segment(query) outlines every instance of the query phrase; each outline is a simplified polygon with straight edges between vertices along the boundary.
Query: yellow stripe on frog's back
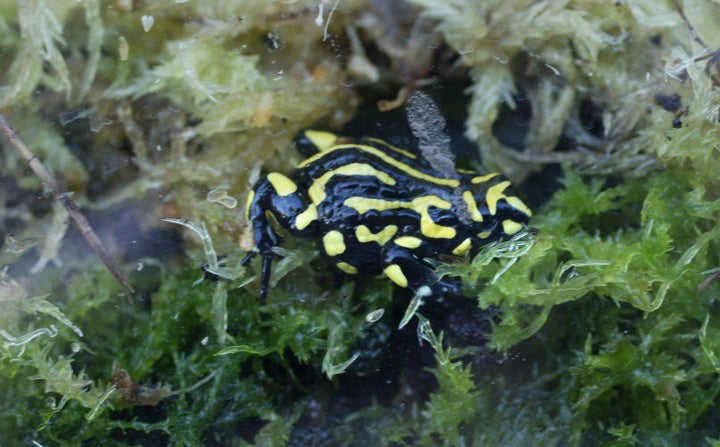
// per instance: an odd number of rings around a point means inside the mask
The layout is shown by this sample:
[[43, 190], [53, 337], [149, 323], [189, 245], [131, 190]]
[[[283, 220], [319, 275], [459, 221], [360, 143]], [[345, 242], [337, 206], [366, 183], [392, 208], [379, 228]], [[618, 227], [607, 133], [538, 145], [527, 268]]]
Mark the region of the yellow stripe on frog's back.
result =
[[396, 184], [396, 180], [392, 176], [385, 172], [377, 169], [371, 165], [366, 163], [350, 163], [326, 172], [314, 181], [308, 189], [308, 194], [315, 205], [319, 205], [326, 197], [326, 188], [327, 184], [333, 177], [338, 175], [351, 176], [368, 176], [377, 178], [381, 182], [391, 186]]
[[376, 138], [364, 138], [364, 140], [378, 144], [384, 147], [397, 153], [413, 160], [417, 159], [417, 155], [404, 149], [398, 148], [400, 147], [395, 146], [384, 140]]
[[383, 163], [390, 166], [411, 177], [431, 183], [455, 188], [460, 185], [460, 181], [456, 179], [441, 178], [423, 172], [405, 163], [396, 159], [379, 149], [368, 145], [358, 144], [341, 144], [332, 147], [305, 160], [298, 165], [299, 170], [307, 166], [320, 160], [329, 153], [339, 150], [354, 149], [372, 155], [378, 159]]
[[453, 204], [435, 195], [427, 195], [414, 198], [410, 201], [390, 200], [357, 196], [350, 197], [344, 200], [344, 205], [352, 208], [360, 214], [366, 213], [369, 211], [382, 211], [398, 209], [412, 209], [419, 213], [421, 209], [426, 209], [431, 206], [442, 209], [450, 209]]

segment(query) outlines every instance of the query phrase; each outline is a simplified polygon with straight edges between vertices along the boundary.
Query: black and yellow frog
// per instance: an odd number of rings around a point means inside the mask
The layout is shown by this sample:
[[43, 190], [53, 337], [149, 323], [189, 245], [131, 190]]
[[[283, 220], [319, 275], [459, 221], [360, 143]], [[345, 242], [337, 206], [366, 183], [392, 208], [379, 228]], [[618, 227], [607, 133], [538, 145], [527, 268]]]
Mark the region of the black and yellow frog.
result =
[[426, 259], [438, 259], [446, 255], [462, 256], [475, 251], [483, 245], [519, 232], [529, 220], [532, 211], [508, 189], [511, 182], [497, 173], [482, 175], [466, 171], [441, 172], [420, 155], [376, 138], [346, 139], [329, 132], [309, 130], [298, 135], [297, 144], [301, 150], [313, 149], [315, 154], [300, 163], [291, 178], [276, 172], [268, 173], [253, 188], [247, 201], [246, 218], [252, 229], [255, 248], [241, 261], [245, 266], [259, 253], [263, 258], [260, 295], [263, 299], [267, 295], [274, 247], [280, 244], [280, 237], [271, 225], [271, 218], [294, 235], [314, 238], [333, 267], [347, 275], [376, 275], [384, 272], [391, 281], [420, 295], [443, 294], [460, 294], [460, 284], [456, 278], [439, 278]]

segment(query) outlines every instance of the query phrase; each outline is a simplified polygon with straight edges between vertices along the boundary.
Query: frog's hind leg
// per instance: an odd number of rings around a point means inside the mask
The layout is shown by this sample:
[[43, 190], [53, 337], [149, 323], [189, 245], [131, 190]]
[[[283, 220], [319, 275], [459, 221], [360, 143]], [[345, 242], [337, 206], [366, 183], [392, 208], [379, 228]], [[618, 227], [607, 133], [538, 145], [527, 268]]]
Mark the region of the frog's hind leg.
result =
[[298, 190], [297, 186], [290, 178], [278, 173], [270, 173], [256, 184], [248, 198], [245, 217], [253, 231], [254, 249], [246, 255], [242, 262], [242, 266], [247, 266], [258, 253], [263, 257], [260, 296], [262, 300], [267, 296], [273, 255], [272, 248], [280, 244], [281, 238], [272, 227], [271, 218], [281, 226], [289, 229], [291, 233], [301, 234], [314, 230], [314, 224], [317, 220], [317, 210], [313, 204], [308, 205]]

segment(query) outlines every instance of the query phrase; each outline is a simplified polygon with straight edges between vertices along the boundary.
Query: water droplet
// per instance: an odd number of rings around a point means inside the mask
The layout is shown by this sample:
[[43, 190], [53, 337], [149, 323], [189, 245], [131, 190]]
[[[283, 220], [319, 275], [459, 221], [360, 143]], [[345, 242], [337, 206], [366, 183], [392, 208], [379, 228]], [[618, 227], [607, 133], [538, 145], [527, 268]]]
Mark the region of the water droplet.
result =
[[87, 111], [83, 108], [77, 108], [69, 111], [61, 112], [58, 117], [60, 123], [63, 127], [72, 122], [83, 118], [87, 116]]
[[118, 53], [121, 61], [125, 61], [128, 59], [129, 53], [129, 44], [127, 40], [124, 36], [120, 36], [118, 39], [119, 44], [118, 49]]
[[384, 314], [384, 310], [385, 309], [381, 308], [375, 310], [368, 313], [365, 317], [366, 322], [371, 323], [371, 324], [376, 322], [379, 321]]
[[149, 15], [144, 15], [141, 17], [141, 21], [144, 31], [147, 32], [151, 29], [154, 24], [155, 20], [153, 16]]
[[231, 209], [235, 208], [237, 205], [237, 200], [233, 197], [229, 196], [226, 190], [217, 188], [210, 191], [207, 195], [207, 200], [213, 203], [217, 203]]
[[103, 128], [112, 124], [113, 124], [113, 120], [102, 116], [94, 115], [89, 117], [90, 128], [91, 132], [97, 133]]
[[269, 53], [273, 53], [277, 51], [281, 48], [281, 42], [279, 33], [276, 31], [271, 31], [266, 34], [265, 39], [265, 45]]

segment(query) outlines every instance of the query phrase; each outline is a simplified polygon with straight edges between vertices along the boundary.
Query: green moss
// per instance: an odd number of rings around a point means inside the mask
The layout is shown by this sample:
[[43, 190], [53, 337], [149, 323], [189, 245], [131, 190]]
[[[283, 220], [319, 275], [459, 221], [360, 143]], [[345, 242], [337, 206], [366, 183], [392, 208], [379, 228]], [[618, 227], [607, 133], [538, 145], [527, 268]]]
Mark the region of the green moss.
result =
[[[707, 332], [717, 317], [712, 298], [718, 287], [716, 283], [701, 291], [698, 286], [717, 263], [717, 221], [719, 201], [705, 192], [683, 168], [656, 173], [643, 182], [631, 181], [607, 189], [598, 178], [587, 182], [566, 168], [563, 179], [564, 189], [558, 192], [532, 222], [540, 228], [530, 251], [520, 244], [524, 237], [486, 248], [468, 265], [445, 266], [446, 271], [463, 276], [467, 284], [478, 284], [480, 306], [499, 306], [502, 317], [492, 333], [490, 345], [505, 351], [541, 331], [543, 340], [551, 344], [542, 351], [559, 361], [543, 360], [549, 373], [556, 370], [554, 389], [562, 393], [550, 397], [549, 407], [565, 402], [572, 403], [566, 410], [570, 421], [562, 438], [580, 444], [614, 438], [619, 442], [654, 439], [657, 433], [686, 433], [708, 409], [715, 408], [718, 393], [716, 351], [709, 347]], [[554, 348], [555, 341], [567, 340], [568, 346]], [[499, 256], [500, 262], [487, 264], [489, 258]], [[609, 437], [598, 433], [610, 426]], [[506, 271], [502, 265], [512, 261], [514, 265]], [[507, 439], [499, 433], [495, 439]]]
[[428, 423], [424, 428], [426, 432], [425, 437], [427, 445], [436, 445], [435, 436], [439, 437], [445, 445], [458, 445], [460, 438], [460, 428], [475, 416], [475, 402], [478, 398], [470, 367], [464, 365], [459, 361], [453, 359], [450, 350], [442, 347], [442, 335], [436, 336], [432, 331], [427, 321], [422, 321], [419, 331], [422, 335], [432, 346], [436, 354], [437, 367], [434, 372], [439, 388], [430, 396], [424, 416]]
[[[57, 306], [43, 297], [27, 298], [22, 288], [12, 278], [2, 275], [3, 289], [15, 291], [3, 297], [0, 326], [3, 339], [0, 371], [5, 378], [2, 382], [3, 396], [17, 398], [3, 401], [3, 433], [15, 433], [17, 442], [33, 440], [35, 430], [62, 431], [62, 422], [55, 424], [55, 418], [67, 419], [69, 413], [73, 422], [90, 423], [102, 415], [107, 408], [108, 401], [114, 388], [108, 384], [95, 383], [86, 371], [73, 369], [74, 358], [81, 350], [89, 348], [82, 341], [83, 333], [79, 326], [68, 318]], [[17, 403], [29, 398], [35, 405], [19, 408]]]

